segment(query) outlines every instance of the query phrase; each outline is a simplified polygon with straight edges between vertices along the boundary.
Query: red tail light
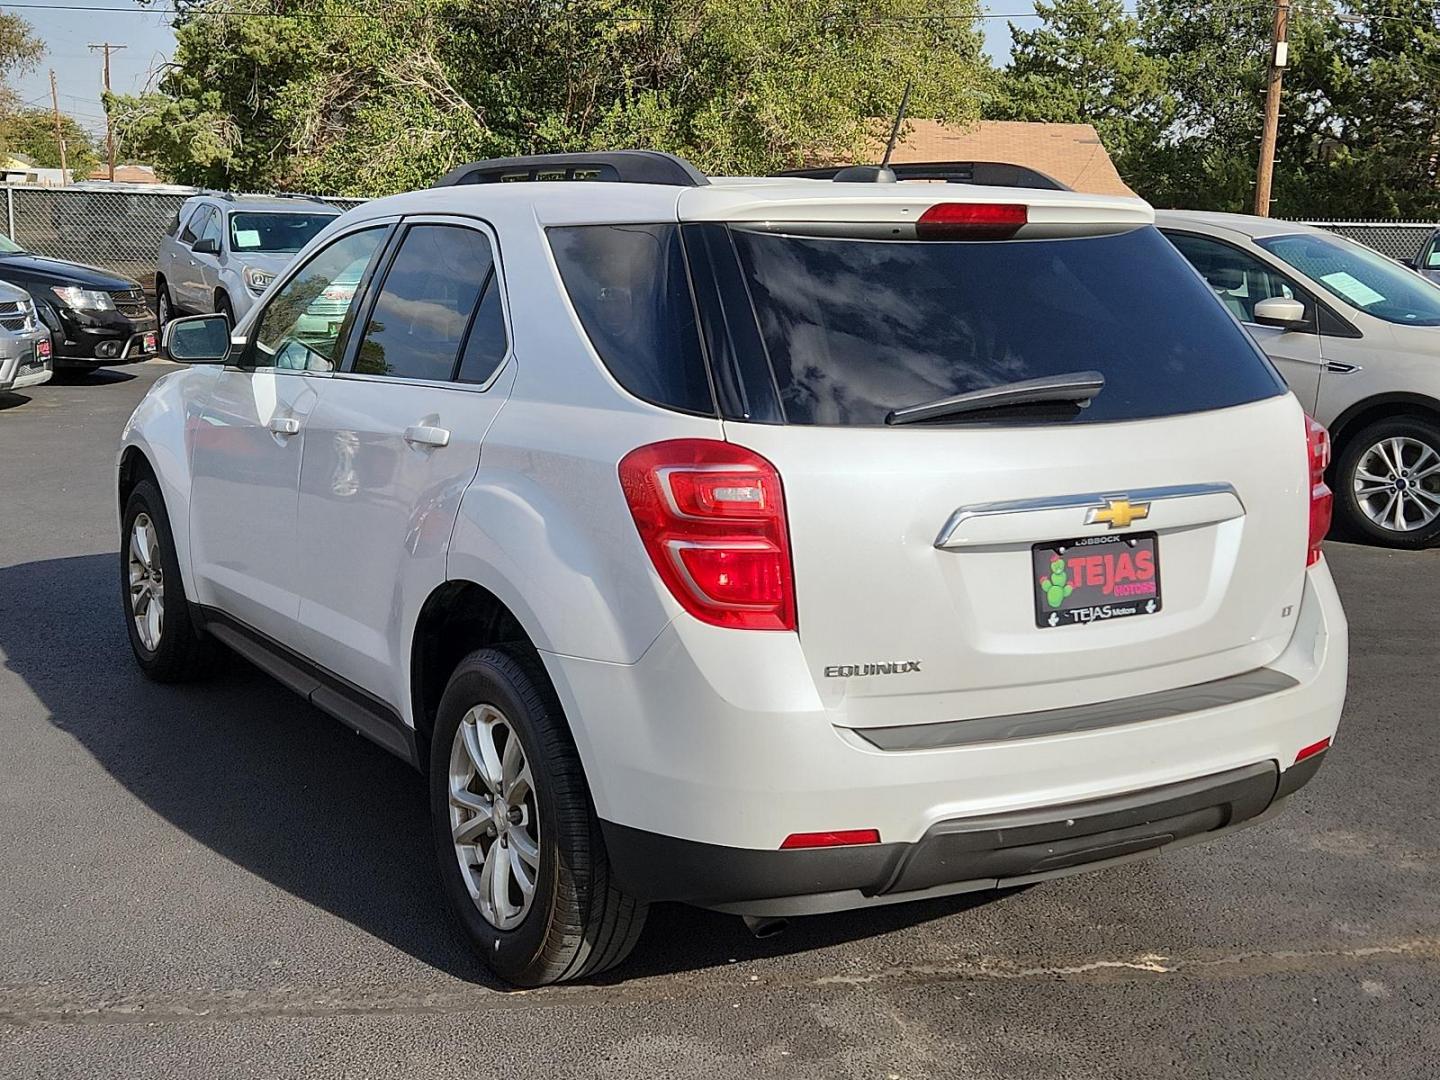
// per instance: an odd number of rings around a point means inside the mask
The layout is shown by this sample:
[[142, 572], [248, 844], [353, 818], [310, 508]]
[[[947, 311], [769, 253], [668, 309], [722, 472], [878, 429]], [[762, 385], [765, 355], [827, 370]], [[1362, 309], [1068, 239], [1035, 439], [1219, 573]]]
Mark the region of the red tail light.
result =
[[1315, 564], [1321, 558], [1321, 544], [1331, 525], [1333, 505], [1333, 495], [1325, 481], [1324, 474], [1330, 462], [1331, 446], [1328, 431], [1319, 423], [1307, 415], [1306, 419], [1307, 451], [1310, 484], [1309, 527], [1307, 566]]
[[790, 834], [780, 845], [782, 850], [861, 845], [881, 843], [878, 830], [869, 829]]
[[1009, 239], [1028, 221], [1028, 207], [1021, 204], [954, 203], [942, 203], [929, 207], [917, 221], [916, 234], [918, 239]]
[[689, 438], [652, 444], [631, 451], [619, 464], [620, 481], [641, 538], [660, 577], [685, 610], [702, 621], [723, 627], [765, 630], [795, 630], [796, 617], [787, 521], [780, 476], [774, 466], [758, 454], [730, 443]]

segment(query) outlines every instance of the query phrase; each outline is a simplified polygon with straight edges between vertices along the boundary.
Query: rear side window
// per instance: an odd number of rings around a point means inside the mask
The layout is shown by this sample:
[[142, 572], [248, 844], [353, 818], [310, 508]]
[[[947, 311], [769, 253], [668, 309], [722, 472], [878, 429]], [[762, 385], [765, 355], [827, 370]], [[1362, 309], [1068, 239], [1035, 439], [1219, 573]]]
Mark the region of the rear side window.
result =
[[426, 224], [409, 227], [389, 268], [371, 313], [353, 368], [357, 373], [423, 380], [450, 381], [474, 310], [493, 272], [493, 258], [488, 238], [482, 232], [458, 226]]
[[198, 231], [208, 219], [212, 211], [208, 205], [202, 205], [192, 211], [179, 238], [185, 244], [192, 245], [198, 237]]
[[678, 226], [670, 224], [556, 227], [548, 231], [550, 243], [569, 298], [591, 343], [613, 377], [631, 394], [654, 404], [686, 412], [713, 415], [715, 408], [698, 334]]
[[[727, 290], [725, 306], [752, 305], [787, 423], [812, 425], [881, 425], [891, 410], [1021, 380], [1096, 370], [1106, 377], [1105, 389], [1067, 423], [1133, 420], [1227, 407], [1283, 393], [1283, 384], [1246, 333], [1226, 316], [1219, 301], [1158, 232], [1149, 227], [1101, 237], [987, 242], [897, 241], [806, 237], [730, 228], [748, 294]], [[988, 419], [978, 412], [968, 422]]]

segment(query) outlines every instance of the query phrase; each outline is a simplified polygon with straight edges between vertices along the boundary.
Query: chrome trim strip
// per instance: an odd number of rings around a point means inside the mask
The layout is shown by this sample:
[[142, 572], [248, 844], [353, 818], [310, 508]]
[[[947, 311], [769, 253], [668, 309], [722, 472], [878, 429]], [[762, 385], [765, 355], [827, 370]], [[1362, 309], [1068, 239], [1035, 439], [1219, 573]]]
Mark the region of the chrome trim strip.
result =
[[1145, 488], [1127, 492], [1115, 491], [979, 503], [961, 507], [952, 513], [936, 537], [934, 547], [942, 549], [948, 545], [956, 529], [965, 522], [977, 518], [1052, 510], [1103, 508], [1113, 499], [1127, 498], [1131, 502], [1155, 502], [1227, 493], [1239, 501], [1243, 513], [1244, 505], [1233, 485], [1227, 482], [1215, 482]]
[[1288, 674], [1265, 667], [1241, 674], [1186, 687], [1117, 700], [1024, 713], [888, 727], [850, 729], [876, 748], [886, 751], [933, 750], [991, 742], [1066, 734], [1148, 721], [1230, 706], [1294, 688], [1300, 682]]

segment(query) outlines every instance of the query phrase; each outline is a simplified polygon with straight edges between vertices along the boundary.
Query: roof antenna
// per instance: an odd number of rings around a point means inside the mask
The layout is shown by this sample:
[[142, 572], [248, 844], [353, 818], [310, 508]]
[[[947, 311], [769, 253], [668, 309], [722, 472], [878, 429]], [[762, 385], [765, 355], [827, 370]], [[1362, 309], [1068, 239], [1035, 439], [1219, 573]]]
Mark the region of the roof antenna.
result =
[[909, 98], [913, 85], [913, 78], [906, 84], [881, 163], [877, 166], [858, 165], [839, 170], [832, 179], [836, 182], [896, 183], [897, 179], [896, 175], [889, 165], [907, 111]]

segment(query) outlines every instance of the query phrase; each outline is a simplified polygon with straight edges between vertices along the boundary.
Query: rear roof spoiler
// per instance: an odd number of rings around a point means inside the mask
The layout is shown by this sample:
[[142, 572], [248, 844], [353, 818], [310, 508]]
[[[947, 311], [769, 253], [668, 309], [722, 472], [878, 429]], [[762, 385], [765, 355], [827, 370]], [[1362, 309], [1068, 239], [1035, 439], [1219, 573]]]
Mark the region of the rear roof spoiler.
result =
[[[1001, 187], [1013, 187], [1065, 191], [1073, 189], [1055, 179], [1035, 169], [1011, 163], [981, 161], [953, 162], [891, 163], [888, 167], [899, 181], [933, 181]], [[827, 166], [827, 167], [790, 170], [775, 174], [779, 176], [831, 180], [850, 166]]]
[[682, 157], [647, 149], [588, 153], [563, 153], [483, 160], [460, 166], [445, 175], [433, 186], [440, 187], [470, 184], [539, 181], [595, 181], [692, 187], [709, 185], [708, 178]]

